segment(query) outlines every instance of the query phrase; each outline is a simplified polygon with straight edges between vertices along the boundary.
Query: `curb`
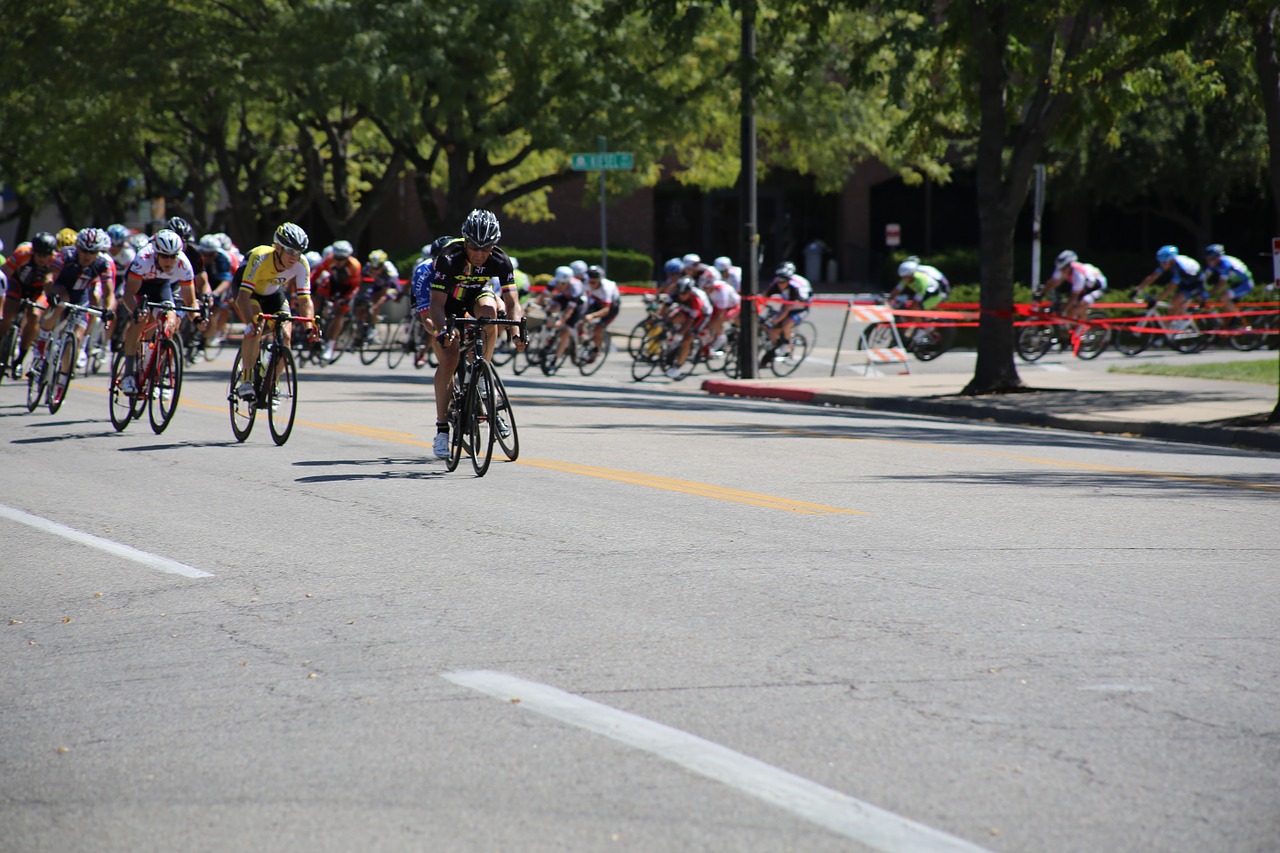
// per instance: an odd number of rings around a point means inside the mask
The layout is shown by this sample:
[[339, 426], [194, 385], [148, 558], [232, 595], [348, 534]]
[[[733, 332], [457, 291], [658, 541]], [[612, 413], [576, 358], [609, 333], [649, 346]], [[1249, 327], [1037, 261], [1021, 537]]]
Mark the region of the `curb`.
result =
[[709, 379], [703, 382], [702, 390], [713, 395], [780, 400], [798, 403], [995, 422], [1008, 425], [1036, 427], [1127, 436], [1213, 446], [1232, 447], [1280, 453], [1280, 431], [1143, 421], [1123, 421], [1076, 418], [985, 403], [914, 397], [845, 395], [799, 388], [746, 385], [731, 381]]

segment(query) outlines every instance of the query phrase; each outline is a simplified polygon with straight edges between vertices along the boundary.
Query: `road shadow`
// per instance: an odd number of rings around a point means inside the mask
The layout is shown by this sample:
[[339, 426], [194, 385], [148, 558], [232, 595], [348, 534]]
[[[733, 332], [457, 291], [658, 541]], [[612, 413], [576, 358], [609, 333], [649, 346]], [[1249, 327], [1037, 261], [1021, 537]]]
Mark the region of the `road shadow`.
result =
[[1255, 501], [1261, 496], [1271, 495], [1280, 496], [1280, 476], [1261, 474], [1242, 476], [1222, 476], [1133, 471], [1092, 471], [1046, 470], [1027, 470], [981, 473], [948, 472], [944, 475], [909, 475], [876, 477], [880, 481], [910, 483], [944, 483], [948, 485], [969, 485], [981, 488], [1029, 488], [1077, 491], [1101, 497], [1110, 496], [1132, 497], [1136, 493], [1158, 493], [1161, 498], [1233, 498]]

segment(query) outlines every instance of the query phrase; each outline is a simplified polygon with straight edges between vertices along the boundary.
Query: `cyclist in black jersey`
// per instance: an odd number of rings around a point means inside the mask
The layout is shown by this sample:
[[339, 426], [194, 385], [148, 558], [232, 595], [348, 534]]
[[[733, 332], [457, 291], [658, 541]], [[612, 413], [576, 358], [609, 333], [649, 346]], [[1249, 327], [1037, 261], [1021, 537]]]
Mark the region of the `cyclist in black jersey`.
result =
[[[476, 209], [469, 214], [462, 226], [462, 237], [446, 243], [436, 256], [431, 284], [430, 317], [435, 330], [434, 343], [438, 364], [434, 380], [437, 433], [433, 442], [433, 452], [439, 459], [448, 457], [448, 410], [451, 384], [459, 357], [457, 334], [446, 330], [446, 318], [467, 315], [474, 317], [497, 319], [500, 297], [509, 319], [520, 321], [522, 313], [510, 258], [497, 245], [502, 232], [496, 216], [491, 211]], [[491, 356], [496, 337], [496, 328], [486, 328], [486, 354]]]

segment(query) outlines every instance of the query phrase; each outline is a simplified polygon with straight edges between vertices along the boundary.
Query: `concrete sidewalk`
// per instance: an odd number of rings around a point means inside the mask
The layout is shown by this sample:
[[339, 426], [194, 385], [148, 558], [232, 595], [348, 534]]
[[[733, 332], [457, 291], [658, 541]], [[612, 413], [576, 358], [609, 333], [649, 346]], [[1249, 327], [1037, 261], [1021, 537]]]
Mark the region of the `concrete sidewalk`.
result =
[[1261, 423], [1277, 404], [1277, 387], [1261, 384], [1095, 371], [1034, 375], [1026, 392], [978, 397], [959, 396], [973, 374], [925, 374], [741, 380], [707, 379], [702, 384], [703, 390], [713, 394], [774, 399], [1003, 423], [1146, 437], [1156, 439], [1280, 452], [1280, 424]]

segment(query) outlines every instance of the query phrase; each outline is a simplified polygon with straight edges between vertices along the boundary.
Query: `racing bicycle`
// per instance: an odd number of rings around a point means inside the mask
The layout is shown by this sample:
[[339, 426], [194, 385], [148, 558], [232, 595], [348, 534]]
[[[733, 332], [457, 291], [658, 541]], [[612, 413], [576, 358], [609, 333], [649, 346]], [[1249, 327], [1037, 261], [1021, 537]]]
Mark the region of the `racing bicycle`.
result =
[[258, 314], [251, 325], [264, 329], [269, 323], [272, 334], [260, 338], [259, 354], [251, 373], [254, 395], [252, 399], [242, 399], [237, 392], [240, 384], [243, 353], [237, 351], [230, 377], [227, 396], [233, 433], [238, 442], [244, 442], [252, 430], [259, 409], [266, 409], [269, 429], [274, 443], [280, 447], [287, 442], [294, 424], [297, 401], [297, 368], [294, 355], [285, 338], [286, 324], [315, 324], [315, 319], [295, 316], [286, 311], [268, 315]]

